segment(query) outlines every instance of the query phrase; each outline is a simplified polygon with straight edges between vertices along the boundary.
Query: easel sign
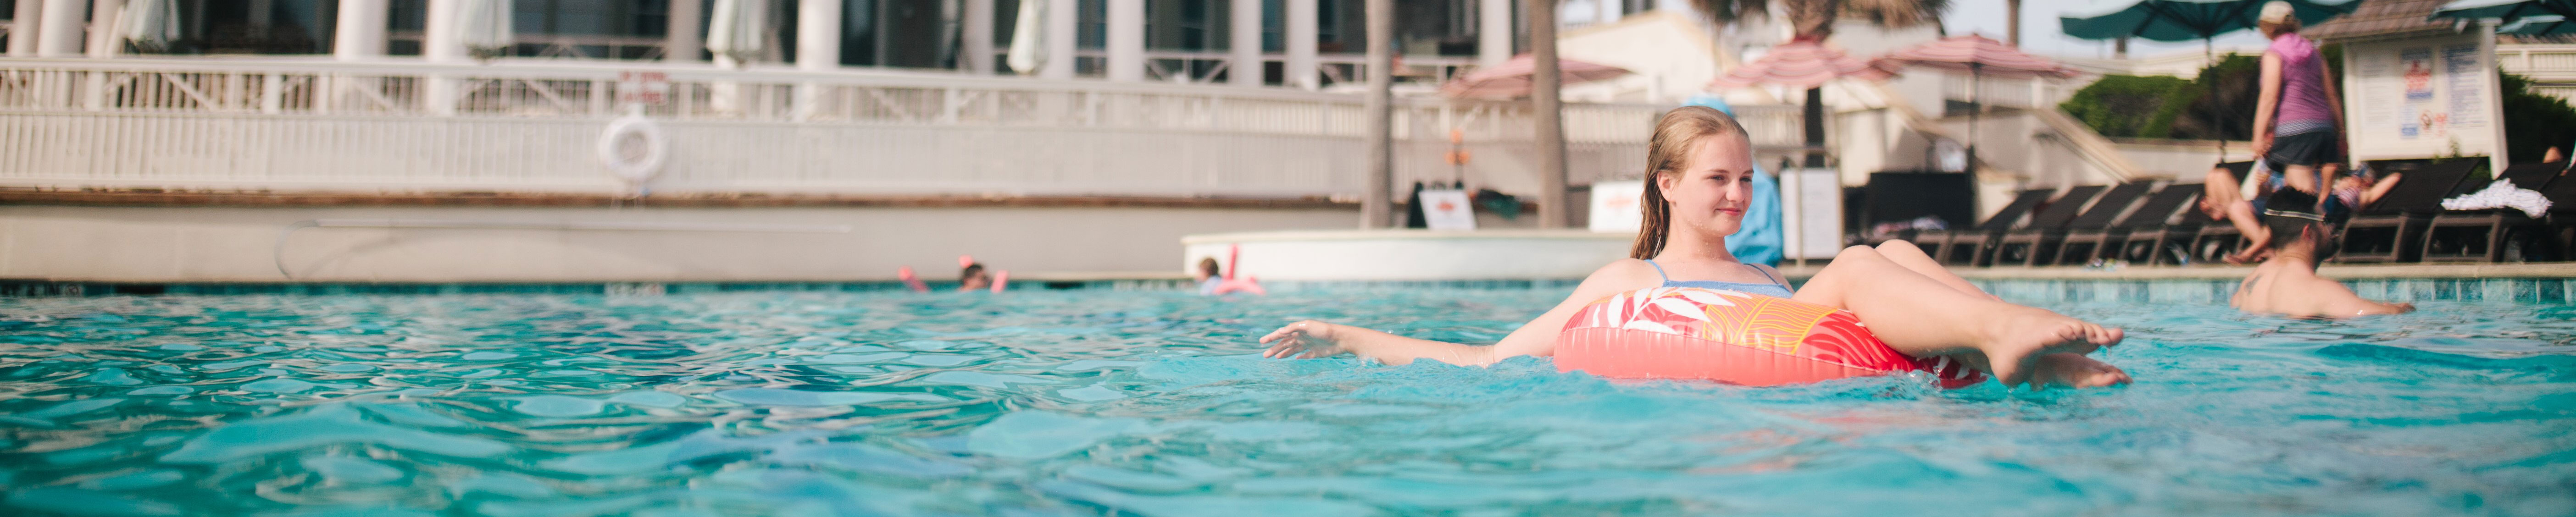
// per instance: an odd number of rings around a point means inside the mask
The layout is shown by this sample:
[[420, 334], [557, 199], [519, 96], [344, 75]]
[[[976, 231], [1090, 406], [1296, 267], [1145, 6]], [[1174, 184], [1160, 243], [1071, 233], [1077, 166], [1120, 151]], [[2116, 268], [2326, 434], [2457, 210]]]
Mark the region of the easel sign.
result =
[[1423, 190], [1419, 199], [1423, 204], [1426, 226], [1432, 230], [1470, 231], [1476, 229], [1476, 224], [1468, 193], [1463, 190]]
[[1606, 233], [1637, 233], [1642, 225], [1642, 214], [1639, 206], [1644, 190], [1644, 181], [1605, 181], [1593, 183], [1590, 190], [1590, 204], [1588, 228], [1593, 232]]

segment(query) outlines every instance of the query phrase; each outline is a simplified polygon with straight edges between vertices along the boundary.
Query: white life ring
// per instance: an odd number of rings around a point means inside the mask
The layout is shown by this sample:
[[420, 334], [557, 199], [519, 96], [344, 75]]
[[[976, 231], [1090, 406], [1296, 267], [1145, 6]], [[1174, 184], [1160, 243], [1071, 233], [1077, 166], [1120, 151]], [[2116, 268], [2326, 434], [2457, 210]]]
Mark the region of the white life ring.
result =
[[[639, 113], [631, 113], [610, 122], [598, 141], [598, 156], [611, 173], [632, 184], [641, 184], [652, 179], [662, 171], [669, 154], [669, 143], [659, 126]], [[641, 145], [640, 153], [629, 148], [634, 145]]]

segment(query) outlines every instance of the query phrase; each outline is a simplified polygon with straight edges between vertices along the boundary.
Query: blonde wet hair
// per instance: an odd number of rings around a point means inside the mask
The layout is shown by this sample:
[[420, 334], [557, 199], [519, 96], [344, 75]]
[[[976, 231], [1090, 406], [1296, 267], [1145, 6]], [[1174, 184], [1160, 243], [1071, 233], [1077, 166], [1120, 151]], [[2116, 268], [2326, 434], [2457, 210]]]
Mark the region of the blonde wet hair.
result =
[[1697, 145], [1713, 137], [1728, 136], [1746, 137], [1744, 129], [1734, 117], [1715, 109], [1703, 106], [1685, 106], [1668, 111], [1659, 119], [1649, 141], [1644, 190], [1639, 203], [1642, 217], [1639, 234], [1632, 248], [1631, 258], [1650, 259], [1660, 253], [1670, 232], [1670, 209], [1658, 181], [1662, 175], [1683, 173], [1688, 165], [1688, 157]]

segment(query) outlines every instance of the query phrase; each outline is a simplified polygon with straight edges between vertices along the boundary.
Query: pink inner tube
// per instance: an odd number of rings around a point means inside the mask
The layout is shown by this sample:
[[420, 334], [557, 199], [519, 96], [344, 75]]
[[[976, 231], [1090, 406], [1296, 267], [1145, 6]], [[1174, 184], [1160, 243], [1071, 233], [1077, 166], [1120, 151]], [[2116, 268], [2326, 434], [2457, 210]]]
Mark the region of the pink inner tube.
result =
[[1932, 372], [1946, 389], [1982, 383], [1984, 375], [1947, 358], [1918, 359], [1902, 355], [1875, 337], [1855, 315], [1839, 309], [1775, 297], [1701, 288], [1653, 288], [1619, 293], [1594, 302], [1575, 314], [1561, 333], [1553, 357], [1559, 371], [1580, 371], [1609, 378], [1698, 379], [1750, 386], [1771, 386], [1915, 371]]

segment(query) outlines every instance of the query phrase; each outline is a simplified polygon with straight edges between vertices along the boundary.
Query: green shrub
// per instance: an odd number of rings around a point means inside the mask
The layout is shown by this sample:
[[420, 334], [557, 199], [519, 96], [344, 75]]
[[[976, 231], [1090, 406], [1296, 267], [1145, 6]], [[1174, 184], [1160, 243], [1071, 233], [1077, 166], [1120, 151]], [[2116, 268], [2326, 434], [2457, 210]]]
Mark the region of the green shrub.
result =
[[2576, 152], [2568, 147], [2576, 142], [2576, 109], [2560, 98], [2530, 91], [2531, 79], [2511, 74], [2501, 74], [2502, 107], [2506, 136], [2507, 155], [2512, 163], [2538, 163], [2548, 147], [2559, 147], [2562, 151]]
[[2137, 138], [2171, 138], [2176, 118], [2202, 94], [2198, 87], [2190, 81], [2168, 76], [2136, 76], [2112, 75], [2106, 76], [2073, 94], [2060, 108], [2105, 136]]

